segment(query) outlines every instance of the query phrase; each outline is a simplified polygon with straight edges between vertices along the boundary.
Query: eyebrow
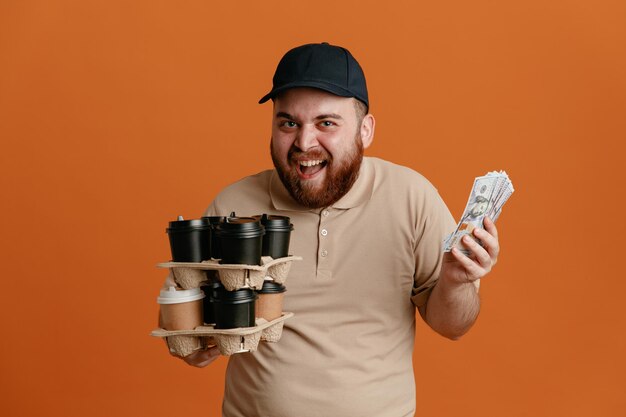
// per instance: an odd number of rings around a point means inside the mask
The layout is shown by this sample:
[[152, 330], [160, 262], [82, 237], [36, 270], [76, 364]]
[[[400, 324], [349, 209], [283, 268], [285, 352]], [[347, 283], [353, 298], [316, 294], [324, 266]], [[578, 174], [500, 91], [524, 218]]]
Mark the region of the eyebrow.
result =
[[315, 118], [316, 120], [329, 119], [333, 119], [342, 120], [343, 118], [338, 114], [330, 113], [332, 114], [324, 114], [320, 115]]
[[[331, 119], [342, 120], [344, 119], [339, 114], [331, 113], [329, 114], [322, 114], [315, 117], [315, 120]], [[291, 120], [295, 120], [295, 117], [288, 113], [284, 112], [277, 112], [276, 117], [277, 118], [283, 118]]]

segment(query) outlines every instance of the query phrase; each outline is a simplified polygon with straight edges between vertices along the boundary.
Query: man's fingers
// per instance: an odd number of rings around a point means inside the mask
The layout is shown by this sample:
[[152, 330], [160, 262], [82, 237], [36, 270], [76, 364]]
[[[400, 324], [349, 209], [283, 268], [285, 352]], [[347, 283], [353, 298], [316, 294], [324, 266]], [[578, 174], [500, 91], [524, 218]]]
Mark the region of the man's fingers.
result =
[[207, 366], [220, 356], [219, 350], [215, 345], [205, 350], [196, 351], [182, 359], [189, 365], [201, 368]]
[[[460, 280], [466, 279], [469, 282], [474, 282], [489, 273], [496, 262], [500, 250], [497, 231], [493, 222], [490, 218], [485, 218], [484, 225], [485, 229], [479, 228], [474, 229], [471, 235], [467, 235], [462, 238], [461, 243], [471, 255], [467, 257], [462, 251], [457, 248], [453, 248], [449, 255], [459, 264], [453, 269], [456, 269], [455, 276]], [[451, 259], [445, 260], [448, 263]]]
[[484, 270], [483, 274], [487, 272], [491, 269], [492, 263], [492, 259], [490, 255], [485, 248], [484, 248], [470, 236], [466, 234], [462, 240], [463, 244], [469, 249], [476, 259], [476, 261], [480, 267]]
[[491, 259], [492, 267], [496, 263], [500, 248], [499, 247], [499, 242], [497, 238], [486, 231], [482, 229], [476, 228], [473, 232], [474, 236], [480, 240], [483, 244], [483, 248], [487, 251]]
[[476, 262], [465, 255], [457, 248], [453, 248], [451, 251], [452, 256], [460, 263], [465, 271], [466, 279], [471, 282], [479, 278], [484, 275], [484, 270]]
[[494, 222], [489, 217], [485, 217], [483, 221], [483, 225], [485, 230], [490, 234], [497, 240], [498, 238], [498, 232]]

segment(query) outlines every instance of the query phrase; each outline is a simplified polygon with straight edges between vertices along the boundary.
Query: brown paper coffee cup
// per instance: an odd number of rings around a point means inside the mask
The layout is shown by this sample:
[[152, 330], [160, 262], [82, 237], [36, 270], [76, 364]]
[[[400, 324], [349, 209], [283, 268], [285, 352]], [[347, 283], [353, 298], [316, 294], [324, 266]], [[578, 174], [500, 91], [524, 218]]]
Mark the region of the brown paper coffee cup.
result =
[[199, 326], [203, 325], [203, 317], [202, 300], [205, 296], [201, 289], [197, 288], [189, 290], [178, 290], [174, 287], [170, 287], [161, 291], [157, 301], [160, 305], [163, 328], [167, 330], [192, 330]]
[[282, 316], [283, 300], [286, 289], [283, 285], [268, 280], [264, 282], [262, 289], [258, 293], [258, 297], [256, 307], [256, 317], [266, 319], [267, 321], [271, 321]]
[[279, 293], [277, 294], [259, 294], [257, 301], [256, 308], [256, 317], [266, 319], [267, 321], [271, 321], [281, 316], [282, 314], [284, 293]]

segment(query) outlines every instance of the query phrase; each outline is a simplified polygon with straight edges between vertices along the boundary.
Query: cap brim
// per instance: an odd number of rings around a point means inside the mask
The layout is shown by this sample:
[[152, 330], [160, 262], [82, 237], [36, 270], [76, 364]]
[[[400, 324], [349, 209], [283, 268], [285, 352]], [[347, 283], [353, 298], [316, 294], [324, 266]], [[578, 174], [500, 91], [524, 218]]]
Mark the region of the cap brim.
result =
[[354, 97], [365, 103], [367, 105], [367, 101], [360, 97], [355, 96], [353, 93], [339, 86], [330, 83], [317, 81], [305, 81], [301, 80], [293, 83], [286, 84], [272, 90], [259, 100], [259, 104], [265, 103], [267, 101], [274, 98], [279, 94], [291, 88], [306, 87], [320, 89], [342, 97]]

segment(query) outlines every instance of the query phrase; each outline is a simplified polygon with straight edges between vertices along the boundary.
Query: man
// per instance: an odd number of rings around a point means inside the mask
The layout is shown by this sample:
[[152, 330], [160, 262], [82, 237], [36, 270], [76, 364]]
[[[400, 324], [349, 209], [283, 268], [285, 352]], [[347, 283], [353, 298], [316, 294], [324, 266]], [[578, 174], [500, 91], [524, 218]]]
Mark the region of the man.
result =
[[[239, 215], [274, 214], [288, 215], [295, 227], [290, 252], [303, 257], [303, 261], [294, 263], [288, 278], [284, 309], [296, 315], [285, 322], [284, 334], [278, 343], [261, 343], [257, 352], [233, 355], [229, 358], [223, 412], [226, 417], [245, 416], [299, 417], [316, 416], [412, 416], [415, 409], [415, 377], [420, 378], [418, 362], [414, 376], [412, 359], [415, 330], [415, 308], [434, 331], [455, 340], [471, 327], [479, 312], [478, 282], [495, 264], [499, 250], [496, 227], [485, 219], [485, 229], [476, 229], [473, 235], [483, 243], [482, 247], [469, 237], [462, 241], [472, 254], [467, 257], [456, 249], [443, 255], [441, 242], [456, 224], [434, 187], [424, 177], [409, 169], [375, 158], [363, 158], [363, 150], [372, 143], [376, 120], [368, 112], [369, 102], [364, 74], [356, 60], [346, 49], [324, 43], [304, 45], [287, 52], [278, 65], [271, 90], [259, 103], [273, 99], [271, 153], [275, 168], [244, 179], [222, 190], [207, 210], [207, 215], [225, 215], [235, 210]], [[206, 366], [219, 355], [215, 348], [195, 353], [184, 359], [193, 366]]]

